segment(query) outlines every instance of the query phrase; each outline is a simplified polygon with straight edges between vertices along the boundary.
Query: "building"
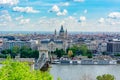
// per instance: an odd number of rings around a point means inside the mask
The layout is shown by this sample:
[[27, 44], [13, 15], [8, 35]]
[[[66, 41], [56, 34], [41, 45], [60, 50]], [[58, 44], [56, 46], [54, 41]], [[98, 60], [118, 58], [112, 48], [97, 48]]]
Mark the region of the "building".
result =
[[120, 41], [110, 41], [112, 42], [108, 42], [107, 45], [107, 52], [110, 54], [116, 54], [120, 53]]
[[89, 50], [93, 51], [97, 50], [98, 46], [98, 45], [97, 41], [85, 40], [85, 43], [88, 49]]
[[54, 37], [56, 39], [63, 39], [61, 40], [67, 39], [67, 28], [65, 32], [62, 24], [61, 27], [61, 28], [59, 32], [59, 35], [57, 35], [57, 32], [55, 28]]
[[107, 50], [107, 43], [105, 42], [103, 42], [99, 44], [98, 47], [98, 52], [106, 52]]
[[4, 50], [5, 49], [11, 49], [15, 46], [17, 46], [21, 48], [23, 46], [31, 47], [31, 42], [29, 41], [3, 41], [2, 49]]
[[60, 28], [59, 33], [58, 35], [56, 30], [55, 28], [54, 37], [51, 39], [44, 39], [40, 40], [40, 46], [38, 47], [43, 48], [49, 51], [55, 51], [57, 49], [61, 49], [66, 50], [68, 48], [67, 37], [67, 31], [68, 30], [64, 31], [63, 25], [61, 25], [61, 30]]
[[49, 51], [55, 51], [57, 49], [62, 49], [66, 50], [67, 48], [67, 43], [64, 41], [60, 40], [48, 39], [43, 39], [45, 40], [41, 40], [40, 43], [40, 48], [43, 48]]

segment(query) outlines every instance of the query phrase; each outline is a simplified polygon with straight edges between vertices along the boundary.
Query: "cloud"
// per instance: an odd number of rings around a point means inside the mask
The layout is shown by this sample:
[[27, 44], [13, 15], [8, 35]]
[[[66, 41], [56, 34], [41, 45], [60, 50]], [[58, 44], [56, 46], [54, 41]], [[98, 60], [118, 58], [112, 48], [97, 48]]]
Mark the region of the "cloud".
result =
[[119, 24], [120, 26], [120, 19], [117, 19], [107, 18], [106, 21], [107, 24], [112, 25], [118, 25]]
[[35, 10], [31, 7], [13, 7], [13, 11], [19, 12], [32, 13], [39, 13], [39, 11], [37, 10]]
[[84, 11], [85, 14], [88, 12], [86, 8]]
[[3, 22], [5, 21], [8, 22], [8, 21], [12, 21], [12, 19], [10, 15], [7, 10], [4, 10], [0, 12], [2, 15], [0, 15], [0, 22], [4, 21]]
[[4, 10], [0, 11], [1, 16], [0, 14], [0, 25], [4, 26], [11, 22], [12, 20], [11, 16], [10, 15], [7, 10]]
[[19, 20], [23, 19], [23, 15], [20, 16], [15, 18], [15, 20]]
[[109, 12], [107, 19], [106, 17], [106, 22], [111, 25], [116, 25], [120, 24], [120, 12], [111, 12], [110, 14]]
[[106, 18], [101, 18], [97, 21], [100, 23], [104, 23], [108, 25], [116, 25], [120, 24], [120, 12], [111, 12], [111, 14], [110, 12]]
[[120, 18], [120, 12], [113, 12], [109, 14], [108, 17], [114, 19]]
[[76, 2], [84, 2], [84, 0], [73, 0]]
[[64, 8], [63, 12], [59, 12], [61, 11], [57, 12], [57, 14], [55, 15], [59, 16], [63, 16], [67, 14], [69, 12], [65, 9]]
[[51, 8], [52, 9], [47, 12], [55, 12], [57, 16], [64, 16], [69, 12], [65, 9], [61, 10], [57, 5], [55, 5]]
[[105, 21], [105, 19], [103, 18], [101, 18], [97, 21], [100, 23], [104, 23]]
[[69, 6], [71, 4], [68, 2], [64, 2], [66, 3], [61, 3], [58, 5], [63, 6]]
[[30, 21], [30, 19], [22, 19], [20, 20], [20, 24], [24, 25], [22, 24], [28, 24]]
[[19, 0], [0, 0], [0, 4], [4, 4], [15, 5], [19, 3]]
[[86, 21], [86, 17], [84, 16], [80, 16], [79, 22], [83, 22]]
[[24, 16], [22, 15], [20, 16], [15, 18], [15, 20], [19, 22], [19, 24], [24, 25], [24, 24], [28, 24], [30, 21], [30, 19], [28, 18], [24, 18]]
[[60, 10], [60, 8], [56, 5], [53, 6], [51, 11], [55, 12], [59, 12]]

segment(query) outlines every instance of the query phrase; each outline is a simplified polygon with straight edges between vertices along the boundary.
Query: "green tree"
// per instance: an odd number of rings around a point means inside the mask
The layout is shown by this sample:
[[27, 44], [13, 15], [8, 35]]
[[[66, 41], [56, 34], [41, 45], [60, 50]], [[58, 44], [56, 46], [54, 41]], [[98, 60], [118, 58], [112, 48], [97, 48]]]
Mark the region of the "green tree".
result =
[[37, 50], [33, 50], [30, 48], [26, 46], [22, 46], [24, 47], [21, 47], [20, 52], [20, 56], [23, 58], [38, 58], [39, 56], [39, 51]]
[[11, 50], [9, 49], [5, 49], [7, 50], [2, 50], [1, 53], [7, 55], [5, 54], [10, 54], [11, 52]]
[[87, 53], [88, 49], [86, 45], [81, 45], [80, 47], [80, 51], [81, 51], [83, 56], [87, 56]]
[[87, 53], [88, 58], [92, 58], [93, 56], [91, 52], [91, 51], [88, 50]]
[[14, 46], [11, 51], [11, 57], [15, 58], [15, 56], [17, 56], [20, 52], [20, 48], [18, 46]]
[[65, 56], [65, 51], [62, 49], [58, 49], [58, 48], [53, 52], [58, 56], [56, 57], [61, 58], [64, 54]]
[[105, 75], [97, 76], [97, 78], [95, 79], [100, 80], [115, 80], [115, 77], [113, 75], [109, 74], [103, 74]]
[[9, 55], [10, 54], [12, 58], [16, 58], [14, 57], [17, 56], [19, 53], [20, 55], [20, 57], [23, 58], [36, 58], [36, 60], [39, 56], [39, 51], [37, 50], [33, 50], [30, 48], [26, 46], [22, 46], [20, 49], [18, 46], [14, 46], [12, 49], [8, 49], [4, 50], [1, 51], [2, 55], [1, 53], [0, 57], [6, 58], [8, 54]]
[[11, 55], [11, 50], [9, 49], [5, 49], [7, 50], [2, 50], [1, 52], [2, 54], [0, 56], [1, 58], [5, 58], [9, 55]]
[[53, 80], [52, 76], [50, 75], [48, 71], [44, 72], [42, 72], [38, 70], [31, 70], [28, 64], [26, 63], [16, 61], [10, 60], [12, 59], [8, 59], [4, 62], [3, 63], [4, 67], [3, 65], [1, 69], [0, 67], [0, 80]]
[[36, 58], [36, 60], [39, 56], [39, 51], [37, 50], [32, 50], [31, 57]]

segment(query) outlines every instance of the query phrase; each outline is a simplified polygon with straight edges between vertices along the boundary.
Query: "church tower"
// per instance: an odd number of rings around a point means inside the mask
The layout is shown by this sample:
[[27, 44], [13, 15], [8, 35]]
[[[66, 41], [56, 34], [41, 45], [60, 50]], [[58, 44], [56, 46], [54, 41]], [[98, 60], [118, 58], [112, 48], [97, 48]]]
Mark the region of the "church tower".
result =
[[67, 40], [68, 32], [67, 34], [67, 30], [66, 28], [65, 37]]
[[57, 38], [57, 32], [55, 28], [54, 34], [54, 38]]
[[64, 39], [65, 35], [64, 28], [63, 30], [63, 25], [61, 25], [61, 28], [59, 32], [59, 37], [63, 39]]

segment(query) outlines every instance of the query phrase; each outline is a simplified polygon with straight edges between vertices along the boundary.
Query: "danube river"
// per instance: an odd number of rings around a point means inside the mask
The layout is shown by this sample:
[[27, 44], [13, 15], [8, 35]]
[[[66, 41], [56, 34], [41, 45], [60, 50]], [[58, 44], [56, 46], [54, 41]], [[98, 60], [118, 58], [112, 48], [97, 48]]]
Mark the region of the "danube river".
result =
[[[95, 79], [96, 77], [96, 76], [104, 74], [111, 74], [115, 76], [116, 78], [116, 80], [120, 80], [120, 65], [52, 65], [52, 67], [50, 71], [51, 75], [52, 74], [54, 78], [54, 80], [58, 80], [56, 79], [59, 77], [63, 80], [84, 80], [86, 79], [82, 79], [86, 76], [90, 78], [86, 80], [97, 80]], [[1, 63], [0, 66], [1, 68]]]
[[116, 78], [116, 80], [120, 80], [120, 65], [52, 65], [52, 67], [50, 73], [54, 76], [54, 80], [57, 80], [57, 77], [59, 77], [63, 80], [86, 80], [82, 78], [86, 78], [84, 77], [86, 76], [90, 78], [87, 80], [96, 80], [96, 76], [104, 74], [111, 74], [115, 76]]

